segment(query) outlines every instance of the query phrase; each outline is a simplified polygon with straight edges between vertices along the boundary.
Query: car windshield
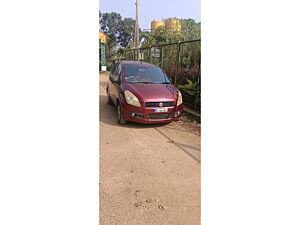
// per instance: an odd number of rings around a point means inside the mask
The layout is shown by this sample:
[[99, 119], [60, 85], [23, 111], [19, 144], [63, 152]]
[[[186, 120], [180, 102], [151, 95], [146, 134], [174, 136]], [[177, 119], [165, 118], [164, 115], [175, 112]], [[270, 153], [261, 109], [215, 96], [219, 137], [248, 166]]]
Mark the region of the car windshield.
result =
[[132, 65], [125, 65], [124, 68], [124, 74], [125, 82], [128, 83], [146, 83], [165, 84], [169, 84], [170, 82], [166, 75], [164, 74], [160, 68], [152, 66]]

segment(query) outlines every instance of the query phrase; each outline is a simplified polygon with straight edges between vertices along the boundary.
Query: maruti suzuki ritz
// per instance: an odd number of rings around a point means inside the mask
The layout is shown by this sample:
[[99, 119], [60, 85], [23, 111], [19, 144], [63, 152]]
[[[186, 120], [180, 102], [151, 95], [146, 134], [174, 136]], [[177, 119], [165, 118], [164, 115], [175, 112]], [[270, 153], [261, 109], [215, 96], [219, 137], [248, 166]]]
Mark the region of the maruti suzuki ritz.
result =
[[107, 92], [108, 104], [114, 104], [117, 108], [117, 119], [119, 124], [123, 125], [128, 121], [151, 124], [152, 123], [161, 123], [170, 122], [180, 117], [183, 111], [183, 102], [181, 93], [170, 81], [160, 68], [155, 65], [139, 61], [119, 61], [109, 76], [109, 83], [107, 87]]

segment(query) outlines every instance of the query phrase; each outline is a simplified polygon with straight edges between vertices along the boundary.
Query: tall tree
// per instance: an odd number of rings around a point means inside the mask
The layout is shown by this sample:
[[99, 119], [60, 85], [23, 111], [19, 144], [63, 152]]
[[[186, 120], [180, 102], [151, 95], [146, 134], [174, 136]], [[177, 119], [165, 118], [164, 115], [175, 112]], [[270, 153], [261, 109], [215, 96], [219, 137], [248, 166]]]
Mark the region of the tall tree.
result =
[[135, 27], [135, 20], [131, 18], [124, 18], [121, 23], [120, 32], [118, 37], [118, 41], [121, 47], [125, 47], [131, 42], [133, 42]]
[[184, 33], [185, 39], [187, 40], [200, 39], [200, 22], [198, 23], [196, 23], [194, 19], [182, 19], [180, 20], [181, 26], [181, 32]]
[[101, 15], [100, 22], [100, 28], [107, 36], [107, 45], [108, 49], [107, 54], [108, 54], [108, 58], [111, 57], [113, 52], [112, 53], [113, 48], [117, 46], [118, 41], [118, 37], [119, 35], [122, 22], [122, 18], [120, 14], [113, 12], [111, 13], [104, 13]]
[[119, 47], [129, 47], [130, 43], [132, 43], [133, 42], [135, 26], [135, 20], [131, 18], [126, 18], [122, 19], [121, 15], [117, 13], [114, 12], [110, 13], [105, 13], [101, 14], [100, 10], [99, 12], [99, 16], [100, 30], [106, 34], [107, 36], [107, 51], [108, 57], [110, 57], [116, 54]]

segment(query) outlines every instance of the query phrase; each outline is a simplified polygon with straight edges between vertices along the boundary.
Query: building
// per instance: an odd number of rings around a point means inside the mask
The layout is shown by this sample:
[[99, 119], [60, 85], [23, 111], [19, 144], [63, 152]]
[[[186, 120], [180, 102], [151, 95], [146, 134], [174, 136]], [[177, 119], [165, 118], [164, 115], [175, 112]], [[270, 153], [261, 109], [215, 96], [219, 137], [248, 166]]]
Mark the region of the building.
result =
[[151, 23], [151, 32], [153, 35], [158, 27], [163, 27], [170, 31], [176, 32], [181, 30], [181, 25], [180, 20], [179, 20], [175, 18], [171, 19], [168, 19], [160, 21], [158, 20], [153, 20]]
[[166, 26], [165, 24], [167, 30], [176, 31], [180, 31], [181, 29], [181, 25], [179, 20], [177, 19], [167, 19], [165, 22]]
[[159, 21], [155, 20], [151, 22], [151, 33], [153, 33], [154, 34], [157, 28], [161, 26], [164, 27], [165, 27], [165, 22], [163, 21]]
[[105, 51], [105, 47], [107, 42], [107, 38], [105, 34], [103, 32], [99, 31], [99, 48], [100, 46], [99, 52], [100, 56], [99, 54], [99, 70], [102, 71], [106, 71], [106, 64]]

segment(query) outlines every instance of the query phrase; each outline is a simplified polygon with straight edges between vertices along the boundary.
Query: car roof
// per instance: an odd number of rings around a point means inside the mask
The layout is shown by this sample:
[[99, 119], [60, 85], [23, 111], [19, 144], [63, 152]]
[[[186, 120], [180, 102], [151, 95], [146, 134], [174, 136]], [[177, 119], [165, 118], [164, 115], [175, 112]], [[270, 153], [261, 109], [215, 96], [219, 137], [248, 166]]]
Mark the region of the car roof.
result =
[[148, 63], [143, 61], [126, 61], [124, 60], [123, 62], [123, 60], [119, 62], [123, 65], [139, 65], [148, 66], [151, 67], [149, 66], [159, 67], [153, 64]]

